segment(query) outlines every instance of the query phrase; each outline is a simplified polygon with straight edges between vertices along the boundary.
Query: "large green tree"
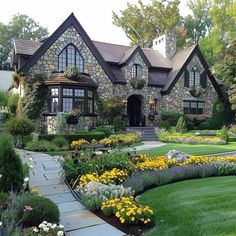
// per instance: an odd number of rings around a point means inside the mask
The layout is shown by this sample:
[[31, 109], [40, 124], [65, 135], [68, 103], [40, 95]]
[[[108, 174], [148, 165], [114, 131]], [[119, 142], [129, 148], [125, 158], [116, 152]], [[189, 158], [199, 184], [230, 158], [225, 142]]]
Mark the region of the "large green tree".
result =
[[186, 38], [191, 40], [195, 43], [199, 42], [200, 37], [205, 37], [206, 34], [210, 32], [211, 28], [211, 23], [209, 15], [209, 11], [211, 7], [212, 1], [210, 0], [190, 0], [186, 3], [191, 12], [191, 16], [190, 14], [184, 18], [184, 26], [186, 33]]
[[39, 40], [48, 35], [48, 30], [40, 25], [27, 15], [18, 14], [13, 16], [13, 17], [7, 25], [0, 23], [0, 69], [10, 69], [10, 55], [12, 47], [12, 38], [17, 38], [33, 40]]
[[113, 11], [113, 24], [123, 29], [129, 39], [131, 40], [132, 44], [139, 45], [143, 47], [151, 47], [153, 39], [171, 30], [179, 24], [181, 19], [178, 8], [179, 0], [151, 0], [150, 4], [144, 5], [142, 1], [139, 0], [137, 5], [127, 3], [127, 8], [118, 14]]

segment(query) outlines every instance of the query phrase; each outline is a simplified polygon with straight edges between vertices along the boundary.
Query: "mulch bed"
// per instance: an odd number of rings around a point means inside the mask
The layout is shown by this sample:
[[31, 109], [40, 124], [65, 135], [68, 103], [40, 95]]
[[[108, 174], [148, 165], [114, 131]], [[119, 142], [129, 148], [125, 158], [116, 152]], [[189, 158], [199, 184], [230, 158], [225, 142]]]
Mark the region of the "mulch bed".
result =
[[95, 211], [97, 212], [92, 212], [102, 219], [116, 228], [125, 233], [129, 236], [137, 236], [141, 235], [144, 232], [153, 227], [153, 225], [126, 225], [121, 223], [117, 217], [113, 216], [106, 216], [100, 211]]

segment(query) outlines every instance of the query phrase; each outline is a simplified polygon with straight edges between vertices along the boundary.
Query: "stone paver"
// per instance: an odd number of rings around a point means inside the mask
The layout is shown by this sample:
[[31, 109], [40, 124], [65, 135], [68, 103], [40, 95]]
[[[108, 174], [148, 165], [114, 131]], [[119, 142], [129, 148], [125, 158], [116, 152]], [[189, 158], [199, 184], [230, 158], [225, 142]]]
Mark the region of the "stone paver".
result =
[[97, 225], [92, 227], [86, 228], [81, 229], [68, 232], [67, 235], [68, 236], [111, 236], [122, 236], [126, 235], [122, 232], [118, 230], [114, 230], [114, 227], [106, 223], [105, 224]]
[[89, 211], [80, 203], [75, 199], [61, 177], [62, 171], [63, 171], [59, 163], [61, 157], [52, 157], [46, 154], [22, 150], [17, 149], [18, 152], [23, 162], [34, 166], [30, 173], [30, 179], [29, 181], [30, 187], [33, 187], [37, 189], [39, 193], [55, 202], [57, 204], [60, 211], [61, 215], [60, 223], [64, 225], [67, 236], [121, 236], [126, 235], [114, 227], [108, 224], [100, 218], [95, 215]]
[[143, 141], [143, 145], [138, 146], [133, 148], [129, 148], [126, 150], [130, 150], [130, 151], [135, 149], [136, 151], [147, 150], [159, 147], [166, 145], [166, 144], [161, 142], [155, 141]]

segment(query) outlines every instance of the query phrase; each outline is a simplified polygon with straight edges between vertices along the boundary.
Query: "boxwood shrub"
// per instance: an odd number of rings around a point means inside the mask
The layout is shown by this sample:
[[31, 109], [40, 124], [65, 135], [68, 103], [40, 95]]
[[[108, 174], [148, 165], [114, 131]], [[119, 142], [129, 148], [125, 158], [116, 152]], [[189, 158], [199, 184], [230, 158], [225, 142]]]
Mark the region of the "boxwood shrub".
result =
[[96, 131], [97, 132], [90, 131], [88, 132], [76, 132], [73, 134], [59, 134], [61, 135], [54, 134], [40, 135], [39, 138], [40, 140], [44, 140], [51, 141], [57, 137], [59, 137], [57, 136], [64, 137], [70, 144], [73, 141], [81, 139], [84, 139], [90, 142], [93, 139], [100, 140], [106, 137], [104, 132], [100, 132]]
[[59, 221], [60, 215], [59, 210], [57, 205], [49, 199], [44, 197], [35, 195], [28, 193], [27, 195], [27, 193], [23, 195], [21, 200], [17, 209], [17, 218], [21, 220], [24, 213], [24, 211], [23, 210], [25, 206], [31, 206], [33, 210], [29, 212], [28, 216], [24, 219], [23, 224], [28, 227], [35, 226], [39, 225], [41, 222], [46, 221], [52, 223], [58, 223]]

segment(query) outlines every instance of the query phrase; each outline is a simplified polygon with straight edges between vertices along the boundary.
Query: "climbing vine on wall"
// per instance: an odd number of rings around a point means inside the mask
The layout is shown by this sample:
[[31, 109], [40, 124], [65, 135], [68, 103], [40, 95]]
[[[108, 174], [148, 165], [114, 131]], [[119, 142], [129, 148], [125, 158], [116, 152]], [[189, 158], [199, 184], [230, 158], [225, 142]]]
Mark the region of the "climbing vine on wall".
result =
[[47, 89], [44, 82], [46, 78], [46, 76], [42, 74], [38, 74], [33, 77], [35, 78], [30, 78], [26, 76], [24, 80], [24, 97], [22, 102], [24, 114], [28, 116], [27, 117], [31, 119], [35, 119], [38, 118], [42, 111], [44, 107], [46, 99], [47, 91]]

